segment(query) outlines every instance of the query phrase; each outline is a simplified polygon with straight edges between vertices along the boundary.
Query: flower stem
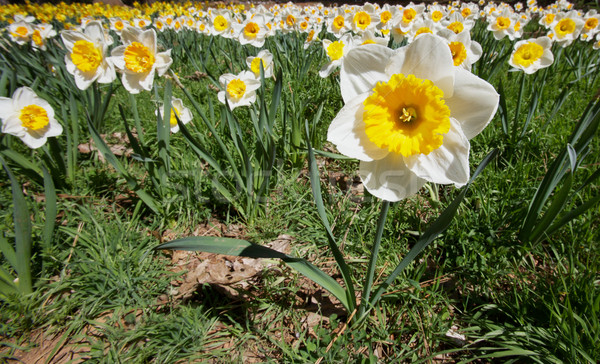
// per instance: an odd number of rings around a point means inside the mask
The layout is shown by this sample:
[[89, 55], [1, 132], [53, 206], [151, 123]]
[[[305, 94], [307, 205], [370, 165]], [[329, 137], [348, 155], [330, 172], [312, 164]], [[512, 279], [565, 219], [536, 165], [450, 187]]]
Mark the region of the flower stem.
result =
[[371, 256], [368, 268], [367, 276], [365, 280], [361, 301], [357, 315], [358, 321], [361, 321], [368, 310], [366, 306], [369, 304], [370, 297], [378, 254], [386, 219], [390, 204], [390, 201], [383, 201], [377, 227], [376, 235], [372, 250]]
[[514, 119], [512, 127], [513, 129], [512, 131], [511, 142], [514, 143], [516, 142], [518, 123], [519, 123], [519, 116], [521, 108], [522, 101], [525, 82], [525, 73], [523, 72], [519, 72], [521, 73], [520, 78], [520, 86], [517, 103], [515, 111]]

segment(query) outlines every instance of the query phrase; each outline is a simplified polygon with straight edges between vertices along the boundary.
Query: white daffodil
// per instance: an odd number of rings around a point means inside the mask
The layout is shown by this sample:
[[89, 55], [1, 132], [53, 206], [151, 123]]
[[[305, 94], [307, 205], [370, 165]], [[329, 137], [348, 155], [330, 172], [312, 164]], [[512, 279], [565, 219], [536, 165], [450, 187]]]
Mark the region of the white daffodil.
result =
[[131, 27], [127, 27], [122, 31], [121, 36], [123, 45], [117, 47], [112, 50], [110, 60], [114, 63], [115, 67], [123, 72], [122, 81], [126, 90], [133, 94], [136, 94], [143, 90], [151, 91], [155, 73], [161, 76], [165, 74], [172, 63], [172, 59], [170, 55], [171, 50], [158, 53], [156, 33], [154, 29], [149, 29], [144, 31]]
[[439, 37], [424, 33], [408, 46], [395, 50], [375, 44], [358, 47], [350, 51], [343, 61], [340, 78], [341, 92], [345, 104], [329, 127], [327, 139], [335, 144], [340, 153], [360, 160], [359, 174], [367, 190], [374, 195], [387, 201], [397, 201], [413, 195], [427, 182], [463, 186], [469, 180], [469, 140], [481, 132], [490, 121], [497, 110], [499, 96], [490, 84], [467, 71], [453, 65], [452, 55], [445, 41]]
[[220, 76], [219, 81], [223, 90], [218, 93], [218, 98], [221, 103], [228, 104], [231, 110], [239, 106], [248, 106], [256, 101], [256, 91], [260, 86], [260, 82], [255, 77], [254, 73], [249, 71], [243, 71], [237, 75], [227, 73]]
[[273, 56], [270, 51], [265, 49], [259, 52], [256, 57], [250, 56], [246, 58], [246, 62], [248, 66], [258, 80], [260, 77], [260, 68], [261, 63], [264, 71], [264, 77], [269, 78], [273, 76]]
[[10, 39], [17, 44], [22, 45], [28, 43], [31, 39], [33, 32], [34, 27], [30, 23], [23, 21], [19, 21], [13, 23], [8, 26], [8, 31]]
[[451, 51], [453, 61], [455, 66], [464, 68], [470, 72], [472, 64], [473, 64], [479, 60], [482, 54], [482, 47], [478, 42], [471, 40], [470, 32], [466, 31], [460, 32], [459, 34], [455, 34], [451, 29], [443, 29], [436, 34], [438, 35], [446, 40]]
[[[182, 100], [178, 98], [172, 97], [171, 100], [171, 105], [169, 121], [169, 125], [171, 133], [177, 133], [180, 129], [177, 118], [184, 124], [189, 123], [193, 118], [192, 114], [188, 108], [184, 106]], [[160, 113], [161, 118], [166, 121], [165, 118], [165, 108], [163, 104], [156, 110], [156, 114]]]
[[234, 32], [238, 34], [237, 39], [241, 45], [249, 44], [255, 47], [259, 48], [263, 46], [268, 32], [264, 16], [257, 14], [252, 17], [247, 19], [242, 23], [235, 23], [234, 28]]
[[216, 11], [210, 14], [210, 34], [214, 36], [216, 35], [220, 35], [227, 38], [231, 38], [231, 31], [232, 21], [231, 16], [228, 12], [224, 11]]
[[114, 31], [120, 36], [121, 32], [127, 25], [123, 19], [116, 17], [109, 19], [110, 23], [110, 29]]
[[551, 32], [553, 41], [564, 47], [569, 46], [579, 35], [584, 25], [584, 21], [578, 16], [576, 11], [571, 11], [567, 13], [561, 13], [556, 16], [556, 22], [552, 25]]
[[61, 37], [67, 50], [65, 57], [66, 70], [74, 76], [77, 87], [82, 90], [86, 89], [95, 81], [102, 83], [112, 83], [116, 78], [116, 73], [113, 65], [106, 56], [108, 45], [105, 41], [105, 35], [101, 23], [97, 21], [93, 21], [87, 25], [84, 32], [74, 31], [68, 30], [61, 32]]
[[372, 4], [366, 3], [363, 7], [359, 9], [352, 15], [352, 19], [351, 26], [353, 31], [360, 34], [368, 30], [372, 30], [376, 28], [379, 22], [379, 18], [376, 14], [376, 9]]
[[54, 30], [51, 24], [42, 23], [36, 25], [33, 31], [31, 38], [32, 41], [31, 44], [34, 50], [39, 49], [46, 50], [46, 46], [47, 40], [56, 36], [57, 34], [56, 30]]
[[495, 13], [488, 17], [488, 25], [487, 29], [492, 32], [496, 40], [501, 40], [504, 36], [508, 36], [510, 40], [514, 40], [514, 35], [515, 31], [514, 26], [517, 20], [517, 16], [508, 8], [506, 8], [500, 13]]
[[12, 98], [0, 97], [0, 118], [2, 121], [2, 132], [19, 137], [27, 146], [34, 149], [43, 146], [46, 142], [48, 137], [52, 137], [60, 135], [63, 130], [62, 125], [54, 118], [55, 114], [53, 109], [47, 101], [38, 97], [32, 89], [28, 87], [21, 87], [15, 91]]
[[350, 30], [351, 19], [349, 19], [349, 15], [339, 8], [327, 21], [327, 29], [328, 33], [332, 34], [339, 39], [344, 34]]
[[346, 33], [338, 40], [333, 42], [327, 39], [322, 40], [323, 47], [326, 53], [330, 60], [330, 62], [324, 65], [319, 72], [320, 77], [325, 78], [329, 76], [342, 62], [343, 58], [352, 47], [353, 45], [353, 39], [351, 33]]
[[542, 68], [548, 67], [553, 64], [554, 59], [551, 50], [552, 42], [549, 37], [544, 36], [536, 39], [523, 40], [516, 43], [513, 51], [509, 60], [509, 64], [514, 68], [522, 70], [527, 74], [531, 74]]

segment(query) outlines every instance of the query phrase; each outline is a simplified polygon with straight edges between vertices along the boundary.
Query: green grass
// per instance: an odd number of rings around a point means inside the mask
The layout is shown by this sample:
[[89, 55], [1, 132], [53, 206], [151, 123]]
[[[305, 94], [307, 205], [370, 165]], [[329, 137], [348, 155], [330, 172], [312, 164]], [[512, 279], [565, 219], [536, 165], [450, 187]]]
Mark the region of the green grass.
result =
[[[146, 167], [134, 158], [119, 159], [136, 179], [164, 208], [162, 215], [153, 213], [136, 197], [116, 170], [93, 155], [80, 155], [74, 182], [59, 192], [57, 227], [50, 250], [42, 251], [40, 243], [44, 220], [40, 198], [44, 188], [20, 174], [33, 220], [35, 294], [29, 297], [9, 297], [1, 303], [0, 322], [4, 358], [20, 355], [15, 346], [33, 349], [30, 339], [41, 330], [69, 340], [69, 347], [76, 344], [92, 362], [244, 362], [251, 358], [263, 362], [366, 362], [419, 362], [437, 359], [452, 361], [492, 360], [551, 362], [597, 362], [600, 358], [600, 305], [599, 206], [595, 206], [559, 231], [535, 244], [518, 241], [518, 233], [529, 204], [551, 161], [559, 154], [589, 101], [600, 86], [600, 79], [581, 78], [565, 59], [575, 58], [578, 52], [591, 52], [587, 44], [566, 49], [559, 63], [548, 71], [541, 107], [519, 142], [503, 134], [499, 115], [471, 144], [472, 171], [492, 148], [499, 148], [499, 155], [474, 182], [449, 229], [404, 271], [362, 327], [346, 327], [348, 316], [326, 293], [281, 263], [266, 271], [243, 292], [246, 298], [232, 299], [211, 285], [203, 285], [185, 301], [173, 299], [173, 281], [181, 277], [172, 272], [168, 254], [153, 250], [167, 230], [182, 238], [211, 218], [227, 225], [244, 224], [244, 238], [264, 245], [283, 233], [294, 237], [291, 254], [303, 257], [339, 279], [312, 197], [303, 154], [293, 164], [284, 150], [278, 149], [277, 178], [262, 212], [248, 222], [230, 205], [215, 197], [210, 171], [191, 152], [181, 133], [172, 135], [169, 146], [171, 174], [160, 190], [152, 189]], [[345, 176], [351, 181], [356, 176], [357, 162], [320, 158], [323, 196], [333, 230], [358, 286], [365, 274], [381, 203], [367, 194], [356, 195], [327, 176]], [[312, 47], [313, 59], [306, 75], [297, 74], [293, 58], [280, 60], [284, 73], [284, 104], [277, 115], [277, 134], [292, 133], [291, 123], [310, 123], [314, 146], [326, 150], [325, 131], [342, 104], [336, 76], [320, 80], [318, 70], [326, 60], [321, 48]], [[460, 192], [452, 186], [432, 186], [410, 199], [392, 205], [386, 223], [375, 278], [381, 281], [391, 272], [426, 228]], [[246, 55], [256, 51], [250, 47], [234, 47], [232, 40], [214, 39], [214, 51], [235, 49], [229, 60], [178, 50], [173, 68], [207, 114], [211, 115], [208, 99], [212, 100], [214, 120], [222, 120], [210, 78], [188, 79], [199, 67], [217, 78], [222, 72], [241, 71]], [[154, 95], [143, 92], [136, 100], [147, 148], [152, 157], [158, 156]], [[503, 82], [510, 122], [518, 99], [518, 74], [509, 73], [507, 64], [489, 80], [496, 86]], [[116, 91], [102, 133], [125, 131], [116, 105], [130, 106], [128, 94], [121, 87]], [[12, 201], [7, 181], [0, 191], [0, 225], [7, 238], [13, 238]], [[596, 136], [573, 182], [576, 187], [598, 169], [600, 144]], [[206, 148], [222, 161], [224, 157], [195, 112], [191, 131], [206, 143]], [[600, 193], [597, 184], [581, 190], [567, 207], [572, 207]], [[570, 96], [548, 124], [555, 100], [570, 81]], [[268, 42], [267, 47], [301, 47], [300, 39], [279, 37]], [[248, 111], [234, 110], [250, 140], [252, 130]], [[451, 328], [467, 336], [464, 347], [445, 336]], [[35, 155], [5, 135], [2, 143], [28, 156]], [[90, 138], [82, 118], [80, 141]], [[323, 104], [323, 113], [313, 126], [312, 115]], [[521, 126], [527, 112], [527, 100], [522, 100]], [[199, 50], [210, 46], [208, 38], [201, 38]], [[172, 92], [189, 106], [180, 89]], [[0, 170], [0, 182], [8, 180], [5, 172]], [[216, 127], [219, 132], [228, 132], [222, 123]], [[62, 101], [50, 100], [58, 110]], [[133, 119], [132, 110], [126, 109], [126, 117]]]

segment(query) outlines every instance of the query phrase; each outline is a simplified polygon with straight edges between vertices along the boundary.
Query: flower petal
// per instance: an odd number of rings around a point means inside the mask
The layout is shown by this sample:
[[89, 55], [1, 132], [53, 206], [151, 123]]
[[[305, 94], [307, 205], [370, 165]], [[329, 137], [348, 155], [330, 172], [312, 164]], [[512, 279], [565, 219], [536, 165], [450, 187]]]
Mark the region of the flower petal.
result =
[[459, 122], [451, 118], [451, 127], [449, 132], [445, 134], [442, 146], [434, 150], [427, 155], [423, 154], [414, 155], [404, 159], [408, 168], [419, 177], [431, 182], [441, 184], [454, 184], [458, 187], [465, 185], [469, 178], [469, 153], [470, 145], [468, 140], [460, 128]]
[[445, 99], [446, 103], [450, 109], [452, 117], [459, 121], [463, 131], [467, 138], [471, 139], [482, 131], [492, 119], [496, 112], [499, 101], [499, 96], [492, 85], [469, 72], [462, 69], [456, 69], [455, 88], [453, 97]]
[[449, 97], [453, 96], [455, 72], [452, 56], [449, 48], [445, 41], [440, 37], [429, 34], [421, 34], [412, 43], [405, 47], [398, 49], [396, 54], [391, 59], [386, 72], [389, 76], [400, 73], [407, 75], [412, 74], [419, 78], [430, 80], [443, 91], [445, 97]]
[[2, 132], [4, 133], [13, 135], [18, 137], [22, 137], [26, 133], [21, 121], [20, 120], [18, 114], [2, 120]]
[[14, 110], [13, 106], [13, 102], [12, 98], [0, 97], [0, 119], [6, 119], [15, 114], [16, 114], [16, 110]]
[[349, 102], [340, 110], [335, 118], [331, 123], [328, 130], [327, 140], [335, 144], [339, 152], [344, 155], [364, 161], [371, 161], [384, 158], [389, 152], [387, 149], [382, 149], [369, 140], [365, 132], [365, 124], [362, 116], [364, 108], [363, 103], [370, 93], [367, 92], [360, 95]]
[[377, 82], [384, 81], [388, 81], [390, 77], [385, 72], [385, 70], [390, 58], [395, 52], [387, 47], [375, 44], [369, 44], [350, 50], [347, 55], [343, 58], [340, 79], [340, 85], [343, 101], [347, 103], [357, 96], [374, 88]]
[[425, 180], [418, 177], [407, 168], [403, 160], [401, 155], [391, 153], [384, 159], [368, 162], [360, 161], [359, 174], [365, 187], [370, 193], [379, 198], [392, 202], [399, 201], [417, 193], [417, 191], [424, 185]]

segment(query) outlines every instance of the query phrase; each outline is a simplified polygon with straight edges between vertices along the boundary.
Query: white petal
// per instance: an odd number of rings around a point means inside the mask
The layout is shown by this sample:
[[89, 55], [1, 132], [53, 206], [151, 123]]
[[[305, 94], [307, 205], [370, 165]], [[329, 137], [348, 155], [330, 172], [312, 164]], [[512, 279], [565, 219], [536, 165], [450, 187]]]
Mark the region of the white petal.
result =
[[419, 78], [430, 80], [444, 92], [444, 97], [449, 97], [453, 96], [455, 70], [451, 53], [446, 41], [440, 37], [430, 34], [421, 34], [412, 43], [405, 47], [398, 49], [396, 53], [392, 58], [386, 72], [389, 76], [400, 73], [407, 75], [412, 74]]
[[482, 131], [492, 119], [496, 112], [499, 101], [499, 96], [495, 89], [487, 82], [467, 71], [462, 69], [456, 69], [456, 75], [454, 96], [445, 100], [451, 111], [451, 116], [460, 122], [463, 132], [467, 138], [471, 139]]
[[453, 184], [460, 186], [464, 185], [469, 179], [469, 151], [470, 147], [469, 142], [465, 135], [463, 134], [457, 121], [451, 118], [451, 127], [449, 132], [445, 134], [442, 146], [426, 155], [420, 154], [405, 158], [405, 161], [408, 168], [419, 177], [431, 182], [441, 184]]
[[26, 133], [24, 128], [17, 114], [16, 114], [6, 119], [3, 119], [2, 124], [2, 132], [8, 134], [14, 135], [20, 137], [21, 137]]
[[66, 47], [69, 52], [73, 49], [74, 43], [79, 40], [83, 40], [90, 41], [90, 39], [82, 33], [77, 31], [67, 30], [61, 32], [61, 37]]
[[4, 97], [0, 97], [0, 119], [6, 119], [15, 114], [16, 114], [16, 112], [13, 107], [13, 100], [9, 98]]
[[97, 76], [98, 75], [94, 72], [89, 73], [91, 72], [84, 73], [77, 69], [74, 75], [76, 86], [81, 90], [85, 90], [96, 80]]
[[379, 198], [392, 202], [401, 200], [415, 194], [424, 185], [425, 180], [419, 178], [406, 167], [401, 156], [391, 152], [387, 157], [380, 160], [368, 162], [360, 161], [359, 174], [365, 187], [370, 193]]
[[140, 36], [141, 30], [137, 29], [138, 28], [128, 26], [123, 29], [121, 33], [121, 37], [122, 41], [125, 45], [124, 47], [125, 47], [133, 42], [140, 42], [139, 38]]
[[87, 24], [84, 32], [88, 37], [88, 38], [94, 41], [94, 43], [99, 44], [103, 44], [104, 42], [104, 30], [100, 22], [96, 21], [93, 21]]
[[142, 31], [140, 34], [139, 38], [139, 42], [148, 47], [153, 54], [157, 54], [157, 42], [156, 38], [157, 38], [155, 31], [152, 29], [147, 29], [149, 30]]
[[39, 148], [45, 144], [47, 140], [47, 136], [44, 134], [37, 136], [35, 136], [27, 132], [21, 137], [20, 137], [23, 142], [29, 147], [33, 149]]
[[116, 72], [114, 66], [109, 62], [104, 62], [100, 65], [101, 69], [100, 75], [97, 80], [100, 83], [112, 83], [116, 78]]
[[373, 89], [377, 82], [383, 81], [388, 82], [390, 77], [385, 72], [385, 70], [390, 58], [395, 52], [387, 47], [374, 44], [368, 44], [363, 46], [350, 50], [347, 55], [343, 58], [340, 79], [340, 86], [343, 100], [346, 103], [358, 95]]
[[61, 124], [56, 120], [51, 118], [49, 128], [45, 134], [46, 137], [53, 137], [62, 134], [63, 130], [63, 128]]
[[225, 104], [225, 91], [219, 91], [217, 95], [219, 101], [223, 104]]
[[167, 71], [173, 62], [173, 61], [170, 55], [171, 50], [166, 51], [168, 52], [163, 52], [156, 55], [156, 69], [159, 76], [163, 76]]
[[334, 61], [324, 65], [320, 70], [319, 72], [319, 76], [323, 78], [325, 78], [329, 76], [337, 67], [340, 63], [339, 59], [338, 61]]
[[369, 140], [365, 132], [365, 124], [363, 121], [363, 103], [370, 93], [366, 92], [350, 101], [340, 110], [335, 118], [331, 123], [328, 130], [327, 140], [335, 144], [339, 152], [344, 155], [364, 161], [371, 161], [384, 158], [390, 151], [380, 148]]

